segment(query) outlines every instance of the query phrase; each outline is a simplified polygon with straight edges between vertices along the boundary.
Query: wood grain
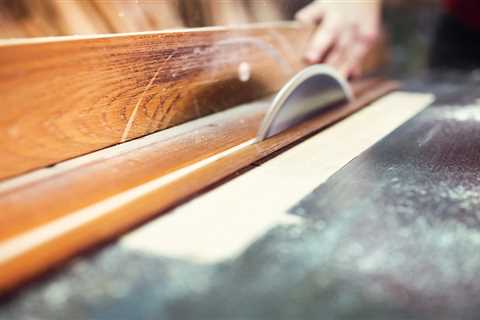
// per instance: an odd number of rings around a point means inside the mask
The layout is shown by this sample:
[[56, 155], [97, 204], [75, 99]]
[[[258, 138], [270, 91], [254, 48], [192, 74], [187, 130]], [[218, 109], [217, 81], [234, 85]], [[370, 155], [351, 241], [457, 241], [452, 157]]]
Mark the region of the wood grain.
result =
[[[0, 277], [0, 290], [6, 290], [95, 244], [105, 241], [159, 214], [217, 182], [289, 145], [354, 112], [393, 88], [396, 84], [372, 82], [359, 88], [363, 94], [353, 103], [329, 111], [286, 132], [260, 143], [247, 145], [233, 153], [160, 187], [135, 197], [119, 206], [106, 209], [103, 205], [111, 199], [120, 200], [128, 198], [131, 191], [178, 170], [253, 138], [263, 113], [257, 110], [241, 117], [236, 117], [197, 129], [174, 138], [144, 146], [130, 152], [86, 163], [56, 176], [51, 176], [5, 190], [0, 195], [1, 228], [0, 233], [2, 257], [0, 264], [0, 273], [8, 276]], [[26, 239], [43, 228], [74, 216], [83, 216], [86, 207], [89, 213], [96, 212], [95, 218], [58, 233], [53, 238], [28, 244]], [[19, 243], [23, 248], [19, 253], [8, 256], [11, 247], [17, 251]]]
[[[179, 124], [189, 120], [267, 95], [273, 92], [303, 66], [301, 56], [311, 30], [294, 23], [279, 23], [226, 28], [210, 28], [171, 32], [157, 32], [127, 35], [92, 37], [67, 37], [48, 39], [5, 41], [0, 43], [0, 97], [4, 110], [0, 118], [0, 178], [8, 177], [65, 160]], [[250, 73], [248, 81], [240, 81], [239, 64], [246, 65]]]

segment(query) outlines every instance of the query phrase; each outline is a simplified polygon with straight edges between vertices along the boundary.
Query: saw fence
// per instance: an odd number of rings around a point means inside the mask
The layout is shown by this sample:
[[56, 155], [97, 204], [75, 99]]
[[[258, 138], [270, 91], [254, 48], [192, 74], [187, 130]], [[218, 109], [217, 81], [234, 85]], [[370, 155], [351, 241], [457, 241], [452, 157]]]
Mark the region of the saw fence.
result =
[[[302, 52], [312, 29], [293, 23], [274, 24], [226, 28], [220, 27], [123, 35], [52, 38], [3, 41], [0, 45], [0, 90], [5, 110], [1, 118], [0, 135], [0, 176], [3, 180], [0, 192], [0, 207], [2, 211], [0, 234], [0, 268], [5, 276], [0, 279], [1, 288], [7, 289], [94, 245], [105, 241], [159, 214], [193, 195], [293, 143], [350, 114], [393, 88], [396, 84], [377, 80], [364, 81], [354, 84], [355, 101], [302, 125], [292, 131], [260, 143], [251, 143], [270, 100], [264, 98], [270, 96], [303, 67]], [[254, 103], [246, 112], [232, 116], [218, 115], [213, 122], [190, 122], [206, 115], [219, 112], [246, 103]], [[147, 136], [157, 131], [155, 138]]]

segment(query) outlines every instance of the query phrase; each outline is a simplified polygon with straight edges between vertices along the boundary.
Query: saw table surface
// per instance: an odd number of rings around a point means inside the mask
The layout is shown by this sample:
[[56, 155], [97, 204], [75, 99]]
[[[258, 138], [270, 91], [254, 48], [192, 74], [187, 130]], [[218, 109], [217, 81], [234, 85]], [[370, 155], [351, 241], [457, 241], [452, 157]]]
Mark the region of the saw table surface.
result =
[[[362, 111], [325, 130], [274, 158], [174, 210], [121, 239], [76, 260], [12, 294], [0, 307], [0, 319], [22, 319], [33, 316], [39, 319], [62, 319], [68, 314], [70, 319], [225, 319], [290, 319], [294, 318], [359, 319], [475, 319], [478, 311], [480, 260], [476, 257], [480, 240], [478, 219], [480, 180], [479, 129], [480, 109], [478, 89], [479, 81], [466, 82], [463, 76], [462, 81], [445, 79], [428, 84], [418, 84], [406, 88], [416, 93], [393, 93]], [[433, 105], [422, 111], [430, 102], [430, 92], [436, 96]]]

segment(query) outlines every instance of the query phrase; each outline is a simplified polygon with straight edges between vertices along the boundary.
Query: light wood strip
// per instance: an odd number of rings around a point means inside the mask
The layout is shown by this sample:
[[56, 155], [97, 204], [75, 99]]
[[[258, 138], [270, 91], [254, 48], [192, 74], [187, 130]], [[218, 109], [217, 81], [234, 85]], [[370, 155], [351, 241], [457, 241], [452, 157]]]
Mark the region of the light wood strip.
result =
[[56, 176], [35, 181], [7, 191], [0, 196], [0, 212], [4, 213], [0, 225], [3, 240], [0, 244], [0, 273], [8, 276], [0, 277], [0, 289], [6, 290], [95, 244], [105, 241], [155, 216], [243, 168], [328, 125], [345, 117], [393, 88], [395, 83], [373, 83], [374, 87], [362, 88], [363, 94], [353, 103], [332, 110], [295, 128], [265, 141], [254, 144], [248, 142], [255, 134], [262, 115], [260, 111], [225, 121], [219, 121], [216, 126], [207, 126], [157, 144], [148, 145], [129, 153], [107, 159], [94, 161]]
[[234, 259], [251, 245], [254, 241], [279, 224], [298, 223], [301, 219], [296, 215], [288, 214], [288, 210], [353, 159], [432, 103], [435, 96], [427, 93], [395, 92], [384, 96], [366, 108], [319, 133], [248, 172], [176, 208], [169, 213], [122, 237], [120, 243], [122, 247], [143, 252], [150, 256], [157, 256], [193, 260], [200, 263], [220, 263], [228, 259]]
[[[296, 72], [303, 67], [301, 56], [310, 30], [295, 23], [281, 23], [225, 28], [221, 27], [168, 32], [151, 32], [127, 35], [43, 38], [0, 42], [0, 100], [3, 106], [0, 118], [0, 178], [8, 177], [84, 154], [160, 130], [215, 112], [271, 94], [279, 88]], [[249, 73], [239, 76], [239, 70]]]

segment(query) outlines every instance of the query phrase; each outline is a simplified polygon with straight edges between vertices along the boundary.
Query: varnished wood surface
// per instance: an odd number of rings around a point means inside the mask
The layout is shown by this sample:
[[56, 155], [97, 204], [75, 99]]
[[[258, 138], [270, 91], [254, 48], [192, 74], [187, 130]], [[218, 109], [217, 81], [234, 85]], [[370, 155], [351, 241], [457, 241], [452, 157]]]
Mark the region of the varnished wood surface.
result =
[[[265, 111], [271, 100], [254, 103], [248, 112], [235, 113], [191, 129], [165, 138], [160, 132], [157, 136], [142, 139], [150, 142], [139, 144], [142, 140], [132, 142], [120, 148], [128, 148], [126, 152], [111, 148], [92, 155], [78, 165], [70, 166], [66, 162], [67, 169], [62, 171], [55, 167], [38, 171], [0, 183], [0, 212], [6, 212], [10, 214], [0, 215], [0, 241], [57, 218], [65, 214], [136, 186], [190, 164], [197, 162], [254, 138]], [[353, 87], [356, 94], [361, 95], [376, 84], [376, 80], [356, 83]], [[102, 177], [94, 186], [90, 182], [92, 177]], [[49, 194], [54, 194], [57, 200], [64, 199], [52, 203]], [[66, 188], [59, 188], [60, 184]]]
[[[218, 152], [253, 137], [262, 114], [255, 113], [244, 118], [195, 131], [165, 142], [151, 145], [131, 153], [98, 161], [73, 169], [58, 176], [33, 182], [14, 189], [4, 191], [0, 197], [1, 211], [10, 213], [2, 216], [0, 248], [5, 248], [6, 243], [26, 243], [21, 240], [42, 226], [52, 223], [61, 218], [66, 217], [89, 205], [99, 202], [121, 192], [143, 184], [167, 173]], [[214, 183], [302, 138], [352, 113], [392, 88], [395, 84], [387, 83], [370, 83], [369, 87], [360, 88], [363, 93], [354, 103], [332, 110], [285, 133], [257, 144], [249, 145], [226, 157], [212, 163], [172, 182], [165, 186], [144, 194], [114, 209], [103, 212], [94, 219], [65, 232], [61, 232], [54, 238], [29, 247], [21, 253], [4, 259], [0, 264], [0, 273], [8, 275], [0, 278], [0, 288], [6, 290], [93, 245], [106, 240], [156, 215]]]
[[303, 66], [301, 56], [311, 30], [294, 23], [280, 23], [226, 28], [212, 28], [170, 32], [157, 32], [117, 36], [51, 38], [0, 42], [0, 99], [4, 108], [0, 120], [0, 178], [6, 178], [116, 144], [182, 123], [189, 120], [267, 95], [273, 92]]

